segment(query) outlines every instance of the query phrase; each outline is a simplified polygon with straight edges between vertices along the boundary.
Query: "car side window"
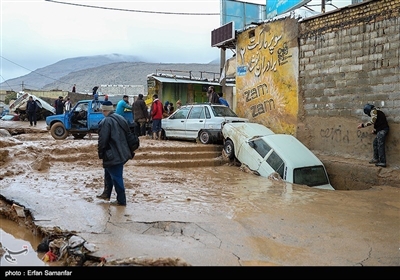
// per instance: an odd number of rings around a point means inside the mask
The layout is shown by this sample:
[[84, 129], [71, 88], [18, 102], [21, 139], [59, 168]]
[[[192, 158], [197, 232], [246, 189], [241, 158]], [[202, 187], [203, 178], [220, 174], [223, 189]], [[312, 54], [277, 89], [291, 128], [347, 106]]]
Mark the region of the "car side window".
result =
[[204, 107], [205, 111], [204, 109], [205, 116], [208, 120], [209, 119], [211, 118], [211, 114], [208, 107]]
[[253, 140], [251, 145], [260, 155], [263, 159], [266, 156], [271, 149], [271, 148], [265, 141], [260, 138]]
[[205, 115], [201, 113], [203, 112], [203, 107], [199, 107], [201, 106], [197, 107], [193, 107], [189, 114], [188, 119], [200, 119], [202, 114], [203, 116]]
[[273, 151], [269, 157], [268, 156], [267, 163], [282, 177], [280, 178], [284, 178], [284, 171], [285, 165], [283, 161], [275, 151]]
[[178, 109], [180, 110], [176, 112], [171, 118], [172, 119], [186, 119], [189, 112], [189, 108], [185, 107], [185, 108]]

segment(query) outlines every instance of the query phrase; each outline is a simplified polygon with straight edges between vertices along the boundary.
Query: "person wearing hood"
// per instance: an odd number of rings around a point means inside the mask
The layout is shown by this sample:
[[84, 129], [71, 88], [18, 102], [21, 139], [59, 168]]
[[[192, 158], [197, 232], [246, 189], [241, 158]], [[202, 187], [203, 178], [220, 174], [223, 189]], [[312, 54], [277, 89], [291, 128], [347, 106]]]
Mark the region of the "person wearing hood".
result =
[[369, 121], [365, 123], [358, 123], [358, 129], [373, 125], [372, 133], [377, 135], [373, 141], [373, 158], [368, 163], [374, 164], [379, 167], [386, 167], [386, 160], [385, 145], [386, 137], [389, 131], [389, 127], [386, 116], [380, 109], [371, 104], [366, 104], [364, 107], [364, 113], [370, 117]]

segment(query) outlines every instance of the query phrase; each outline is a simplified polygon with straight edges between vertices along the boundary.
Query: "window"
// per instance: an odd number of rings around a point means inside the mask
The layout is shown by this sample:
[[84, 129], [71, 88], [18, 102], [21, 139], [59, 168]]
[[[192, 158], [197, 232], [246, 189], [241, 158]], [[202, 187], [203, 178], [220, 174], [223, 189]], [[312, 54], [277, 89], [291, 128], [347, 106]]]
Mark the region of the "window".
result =
[[171, 116], [170, 119], [186, 119], [189, 112], [189, 109], [191, 109], [187, 107], [183, 107], [181, 108], [177, 111], [176, 112], [176, 113]]
[[255, 150], [259, 153], [262, 158], [264, 158], [268, 153], [271, 149], [271, 148], [265, 141], [260, 138], [259, 138], [255, 140], [254, 140], [252, 144], [251, 144]]
[[311, 187], [315, 186], [324, 185], [329, 183], [325, 170], [323, 166], [314, 166], [310, 167], [306, 167], [300, 168], [295, 169], [293, 174], [294, 178], [293, 179], [293, 183], [305, 185], [307, 185]]
[[269, 157], [268, 156], [267, 163], [282, 177], [280, 178], [284, 178], [284, 172], [285, 166], [283, 161], [275, 151], [273, 151]]
[[213, 106], [211, 107], [215, 116], [220, 117], [238, 117], [229, 107], [223, 106]]
[[[203, 110], [204, 112], [204, 107], [200, 106], [196, 107], [197, 106], [193, 107], [189, 114], [188, 119], [198, 119], [202, 118], [204, 119], [204, 115]], [[202, 115], [203, 117], [201, 117]]]

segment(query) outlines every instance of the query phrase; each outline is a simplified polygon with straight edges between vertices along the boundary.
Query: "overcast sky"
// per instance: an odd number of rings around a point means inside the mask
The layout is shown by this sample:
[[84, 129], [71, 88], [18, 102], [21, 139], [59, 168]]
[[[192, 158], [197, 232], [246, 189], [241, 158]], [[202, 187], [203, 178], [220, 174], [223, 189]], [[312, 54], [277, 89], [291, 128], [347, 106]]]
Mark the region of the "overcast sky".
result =
[[[211, 46], [211, 32], [220, 26], [220, 0], [157, 0], [115, 0], [101, 1], [89, 0], [85, 1], [73, 0], [48, 1], [43, 0], [0, 0], [1, 17], [0, 74], [0, 82], [21, 76], [64, 59], [83, 56], [103, 55], [111, 53], [137, 56], [142, 57], [151, 62], [194, 63], [207, 63], [220, 57], [220, 49]], [[351, 0], [333, 0], [332, 3], [339, 7], [350, 4]], [[247, 0], [251, 3], [265, 4], [267, 0]], [[314, 0], [308, 4], [320, 4], [322, 0]], [[320, 12], [320, 7], [316, 6], [312, 8]], [[70, 5], [61, 3], [71, 3], [80, 5]], [[94, 6], [102, 8], [86, 7]]]

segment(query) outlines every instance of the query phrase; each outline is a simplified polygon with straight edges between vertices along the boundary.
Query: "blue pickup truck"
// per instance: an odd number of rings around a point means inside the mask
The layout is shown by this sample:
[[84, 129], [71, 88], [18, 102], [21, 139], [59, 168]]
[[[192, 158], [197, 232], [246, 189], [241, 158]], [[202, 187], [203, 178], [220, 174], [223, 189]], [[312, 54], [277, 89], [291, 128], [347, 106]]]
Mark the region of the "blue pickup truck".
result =
[[[62, 140], [71, 135], [76, 139], [82, 139], [89, 133], [98, 133], [99, 123], [104, 117], [104, 116], [100, 108], [103, 101], [97, 100], [80, 100], [71, 110], [71, 111], [64, 114], [54, 115], [46, 117], [46, 127], [50, 132], [53, 138], [57, 140]], [[127, 120], [133, 133], [135, 124], [134, 125], [132, 111], [125, 111], [124, 116]]]

